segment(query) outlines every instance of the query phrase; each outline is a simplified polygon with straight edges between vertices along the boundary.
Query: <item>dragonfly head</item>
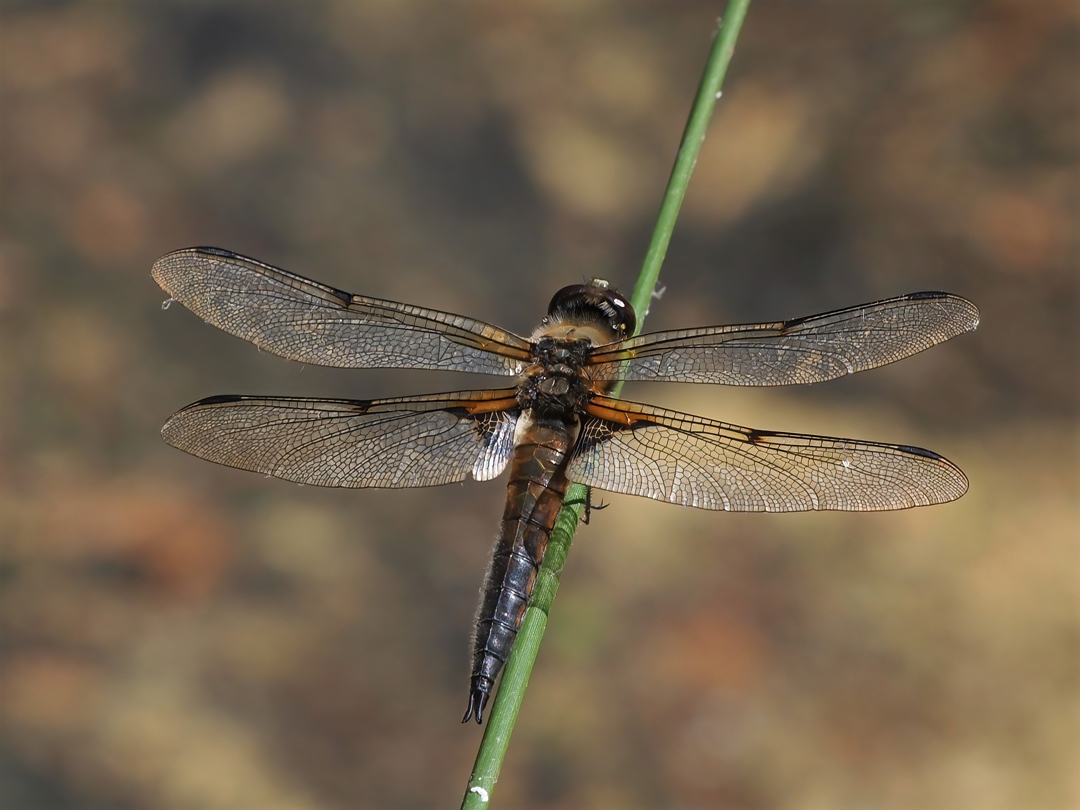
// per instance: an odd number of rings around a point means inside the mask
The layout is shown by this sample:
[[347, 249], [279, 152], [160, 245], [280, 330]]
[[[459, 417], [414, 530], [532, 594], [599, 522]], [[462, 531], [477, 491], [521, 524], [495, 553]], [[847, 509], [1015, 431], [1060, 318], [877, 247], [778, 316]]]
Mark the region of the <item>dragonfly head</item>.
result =
[[615, 341], [627, 338], [633, 334], [636, 326], [636, 316], [630, 301], [613, 288], [604, 279], [593, 279], [590, 283], [564, 287], [555, 294], [550, 304], [546, 321], [550, 323], [569, 322], [600, 322], [615, 332]]

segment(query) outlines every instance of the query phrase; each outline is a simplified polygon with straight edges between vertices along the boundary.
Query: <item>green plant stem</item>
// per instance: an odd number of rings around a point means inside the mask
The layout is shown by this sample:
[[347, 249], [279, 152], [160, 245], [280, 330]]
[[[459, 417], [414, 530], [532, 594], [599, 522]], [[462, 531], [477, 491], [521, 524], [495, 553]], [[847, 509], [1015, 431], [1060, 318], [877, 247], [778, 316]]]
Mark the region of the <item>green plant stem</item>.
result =
[[[574, 483], [568, 490], [564, 506], [557, 517], [526, 613], [503, 675], [462, 804], [463, 810], [476, 810], [487, 807], [495, 787], [546, 626], [550, 609], [559, 585], [559, 578], [588, 497], [588, 488]], [[725, 14], [711, 48], [661, 206], [651, 240], [631, 298], [638, 320], [639, 331], [646, 315], [682, 202], [702, 144], [750, 0], [729, 0]], [[611, 396], [617, 396], [622, 386], [620, 381]]]

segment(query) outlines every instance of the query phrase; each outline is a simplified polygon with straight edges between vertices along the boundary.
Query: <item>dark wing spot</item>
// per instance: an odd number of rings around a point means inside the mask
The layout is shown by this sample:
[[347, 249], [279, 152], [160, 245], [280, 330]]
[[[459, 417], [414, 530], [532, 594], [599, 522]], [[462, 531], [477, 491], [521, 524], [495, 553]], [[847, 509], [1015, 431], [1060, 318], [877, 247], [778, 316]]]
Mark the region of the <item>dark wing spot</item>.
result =
[[923, 457], [935, 460], [945, 460], [944, 457], [932, 451], [917, 447], [902, 445], [896, 445], [898, 450], [909, 454]]
[[233, 252], [228, 250], [210, 246], [199, 246], [194, 249], [200, 252], [225, 258], [244, 258]]
[[241, 395], [215, 395], [202, 399], [195, 403], [191, 407], [221, 404], [241, 401], [246, 398]]
[[351, 294], [335, 288], [329, 287], [327, 292], [329, 292], [342, 303], [342, 305], [347, 307], [352, 301], [353, 296]]
[[765, 439], [779, 435], [773, 431], [753, 429], [749, 429], [747, 435], [749, 442], [753, 444], [764, 444]]
[[779, 331], [780, 336], [786, 335], [791, 331], [808, 320], [810, 316], [790, 319], [782, 322]]

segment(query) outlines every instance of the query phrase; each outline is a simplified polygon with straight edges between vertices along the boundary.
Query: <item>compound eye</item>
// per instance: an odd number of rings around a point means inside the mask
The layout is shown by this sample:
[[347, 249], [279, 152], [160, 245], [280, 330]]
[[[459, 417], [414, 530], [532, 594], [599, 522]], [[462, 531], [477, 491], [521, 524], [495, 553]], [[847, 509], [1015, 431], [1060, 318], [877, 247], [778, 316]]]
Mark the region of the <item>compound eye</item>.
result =
[[549, 319], [562, 319], [570, 317], [601, 318], [624, 337], [633, 333], [636, 323], [636, 317], [632, 306], [628, 300], [620, 294], [606, 286], [599, 286], [595, 281], [589, 285], [573, 285], [562, 288], [552, 298], [548, 312]]
[[627, 336], [633, 334], [636, 326], [636, 315], [632, 306], [629, 301], [616, 291], [608, 291], [605, 295], [606, 300], [612, 307], [617, 312], [621, 315], [621, 322], [618, 324]]
[[549, 305], [548, 311], [549, 315], [569, 308], [578, 300], [582, 299], [588, 289], [585, 285], [571, 285], [563, 288], [556, 292]]

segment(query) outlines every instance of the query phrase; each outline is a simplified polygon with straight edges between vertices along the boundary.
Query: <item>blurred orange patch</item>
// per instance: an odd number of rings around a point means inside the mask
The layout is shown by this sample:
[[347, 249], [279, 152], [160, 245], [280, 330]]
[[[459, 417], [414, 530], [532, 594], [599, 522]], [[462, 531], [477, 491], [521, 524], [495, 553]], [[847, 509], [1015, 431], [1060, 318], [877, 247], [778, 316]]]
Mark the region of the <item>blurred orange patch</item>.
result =
[[147, 213], [145, 205], [128, 189], [111, 181], [91, 185], [81, 194], [76, 204], [71, 223], [72, 239], [81, 251], [98, 260], [123, 257], [141, 249], [146, 228]]
[[72, 656], [62, 654], [42, 653], [9, 657], [5, 666], [0, 671], [0, 707], [5, 723], [26, 731], [44, 732], [57, 731], [82, 725], [94, 710], [94, 699], [98, 694], [101, 686], [98, 669]]
[[127, 479], [100, 486], [71, 490], [60, 502], [41, 512], [39, 530], [33, 533], [38, 539], [37, 548], [55, 559], [79, 560], [112, 558], [129, 561], [145, 574], [154, 586], [156, 594], [171, 599], [196, 600], [207, 595], [218, 585], [230, 562], [233, 537], [227, 525], [209, 506], [180, 487], [170, 487], [161, 481], [149, 482]]
[[972, 225], [976, 239], [982, 243], [986, 251], [995, 257], [1003, 269], [1020, 274], [1036, 273], [1064, 261], [1068, 245], [1068, 234], [1071, 224], [1063, 211], [1045, 203], [1033, 196], [1011, 191], [996, 191], [985, 196], [975, 210]]

